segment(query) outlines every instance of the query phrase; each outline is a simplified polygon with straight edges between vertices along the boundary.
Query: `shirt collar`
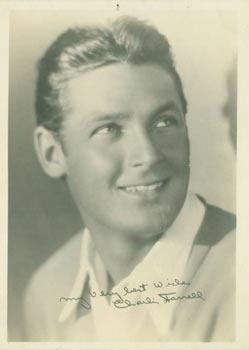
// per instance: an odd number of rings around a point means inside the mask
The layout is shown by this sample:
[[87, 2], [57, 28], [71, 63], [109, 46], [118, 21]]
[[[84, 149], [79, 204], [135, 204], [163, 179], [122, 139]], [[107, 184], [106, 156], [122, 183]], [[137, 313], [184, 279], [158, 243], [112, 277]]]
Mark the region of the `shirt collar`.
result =
[[[202, 202], [193, 194], [188, 192], [183, 206], [174, 222], [165, 232], [145, 257], [135, 268], [130, 275], [121, 281], [118, 285], [114, 287], [115, 290], [121, 288], [126, 285], [132, 286], [136, 286], [140, 283], [148, 281], [159, 281], [167, 279], [171, 280], [175, 278], [182, 279], [184, 271], [193, 242], [203, 219], [205, 210]], [[82, 237], [81, 257], [79, 269], [69, 297], [77, 297], [81, 295], [83, 289], [89, 278], [92, 284], [95, 288], [102, 284], [100, 289], [104, 289], [107, 285], [107, 273], [97, 252], [88, 229], [84, 229]], [[148, 309], [151, 317], [160, 335], [165, 331], [167, 322], [169, 323], [172, 313], [167, 305], [167, 308], [160, 307], [155, 310], [155, 307]], [[78, 305], [74, 303], [66, 303], [61, 312], [59, 318], [59, 322], [64, 322]]]

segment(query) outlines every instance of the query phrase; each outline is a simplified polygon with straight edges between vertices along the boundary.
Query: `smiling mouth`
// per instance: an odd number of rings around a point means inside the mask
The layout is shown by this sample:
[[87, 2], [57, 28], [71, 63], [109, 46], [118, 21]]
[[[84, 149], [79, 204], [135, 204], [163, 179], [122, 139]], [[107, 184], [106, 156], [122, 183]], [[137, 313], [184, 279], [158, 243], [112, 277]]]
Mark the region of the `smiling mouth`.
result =
[[168, 181], [170, 179], [166, 179], [166, 180], [154, 182], [149, 184], [144, 185], [140, 185], [124, 186], [120, 187], [120, 189], [128, 193], [149, 193], [151, 192], [160, 190]]

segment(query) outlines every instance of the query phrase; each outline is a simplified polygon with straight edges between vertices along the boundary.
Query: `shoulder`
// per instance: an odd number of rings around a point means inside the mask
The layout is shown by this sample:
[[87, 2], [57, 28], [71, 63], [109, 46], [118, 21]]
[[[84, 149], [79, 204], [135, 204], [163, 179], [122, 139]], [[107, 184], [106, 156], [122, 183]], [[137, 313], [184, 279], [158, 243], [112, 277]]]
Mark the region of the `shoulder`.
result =
[[209, 293], [214, 293], [216, 301], [223, 300], [225, 296], [229, 297], [229, 295], [235, 291], [235, 267], [236, 240], [235, 231], [236, 221], [234, 215], [224, 210], [209, 204], [205, 203], [206, 209], [205, 215], [194, 242], [193, 248], [188, 261], [188, 277], [192, 280], [196, 282], [196, 285], [201, 286]]
[[236, 225], [236, 216], [233, 214], [216, 206], [209, 204], [204, 200], [200, 197], [204, 204], [206, 209], [203, 221], [195, 239], [195, 245], [201, 245], [214, 246], [218, 244], [222, 246], [226, 245], [225, 242], [229, 245], [232, 241], [234, 242], [235, 231]]
[[59, 249], [49, 258], [38, 269], [33, 276], [31, 280], [32, 284], [48, 281], [49, 285], [52, 281], [56, 281], [56, 287], [62, 287], [70, 282], [73, 277], [72, 275], [76, 272], [79, 266], [80, 256], [81, 241], [82, 237], [82, 232], [80, 232], [75, 235]]
[[222, 209], [206, 203], [205, 202], [206, 210], [204, 218], [196, 237], [188, 263], [188, 268], [186, 272], [186, 279], [191, 282], [191, 290], [197, 290], [202, 292], [205, 302], [198, 304], [192, 304], [188, 310], [188, 320], [186, 317], [186, 326], [191, 321], [196, 332], [191, 335], [194, 339], [197, 334], [202, 334], [204, 341], [230, 341], [234, 339], [235, 321], [235, 293], [236, 269], [235, 258], [236, 246], [235, 231], [236, 221], [234, 215]]
[[[218, 207], [205, 202], [206, 209], [203, 221], [196, 236], [194, 243], [194, 250], [199, 253], [198, 262], [201, 270], [205, 269], [210, 272], [211, 271], [215, 274], [220, 273], [221, 276], [225, 270], [232, 272], [235, 266], [236, 236], [236, 219], [235, 215]], [[226, 278], [232, 273], [227, 273], [222, 277]]]
[[[68, 294], [72, 288], [79, 265], [80, 259], [80, 255], [82, 232], [77, 234], [67, 242], [57, 251], [34, 273], [26, 290], [24, 301], [24, 309], [27, 332], [27, 339], [38, 340], [52, 332], [56, 325], [61, 308], [59, 301], [60, 297]], [[28, 329], [32, 329], [32, 334], [29, 334]], [[42, 327], [46, 327], [43, 331]]]

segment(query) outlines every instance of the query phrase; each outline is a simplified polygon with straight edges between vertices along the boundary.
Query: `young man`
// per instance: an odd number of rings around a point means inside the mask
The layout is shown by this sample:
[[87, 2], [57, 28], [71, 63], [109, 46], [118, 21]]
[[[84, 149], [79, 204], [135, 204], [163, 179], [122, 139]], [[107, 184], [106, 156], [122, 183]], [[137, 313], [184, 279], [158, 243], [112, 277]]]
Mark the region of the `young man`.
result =
[[181, 81], [175, 68], [167, 39], [153, 27], [134, 18], [122, 17], [107, 27], [87, 27], [71, 29], [62, 34], [51, 46], [40, 61], [36, 100], [37, 126], [35, 133], [35, 145], [40, 162], [47, 175], [56, 178], [65, 178], [84, 222], [85, 228], [42, 266], [32, 280], [27, 293], [25, 307], [27, 322], [27, 339], [38, 341], [223, 341], [234, 340], [234, 292], [235, 286], [234, 265], [234, 216], [207, 204], [203, 199], [193, 194], [189, 188], [189, 144], [186, 120], [187, 105], [184, 95]]

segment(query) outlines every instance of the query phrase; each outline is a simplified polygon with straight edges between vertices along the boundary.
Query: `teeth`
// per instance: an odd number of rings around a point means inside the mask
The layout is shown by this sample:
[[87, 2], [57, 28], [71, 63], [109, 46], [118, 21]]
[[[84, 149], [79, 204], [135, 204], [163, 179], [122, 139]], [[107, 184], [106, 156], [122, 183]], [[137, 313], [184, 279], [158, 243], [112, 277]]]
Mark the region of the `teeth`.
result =
[[130, 186], [124, 187], [125, 191], [133, 193], [136, 192], [142, 192], [151, 191], [155, 190], [159, 188], [163, 185], [163, 181], [159, 182], [149, 185]]

